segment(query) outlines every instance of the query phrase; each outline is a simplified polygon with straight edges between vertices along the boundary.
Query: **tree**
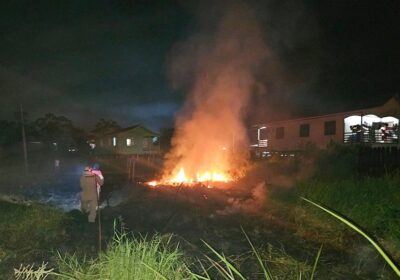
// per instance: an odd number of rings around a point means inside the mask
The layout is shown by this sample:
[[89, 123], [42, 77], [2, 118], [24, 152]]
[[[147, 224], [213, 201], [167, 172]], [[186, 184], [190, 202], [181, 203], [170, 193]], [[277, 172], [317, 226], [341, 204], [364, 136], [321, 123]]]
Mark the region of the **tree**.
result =
[[78, 128], [74, 127], [73, 122], [67, 118], [63, 116], [57, 116], [51, 113], [48, 113], [34, 121], [34, 125], [36, 137], [40, 140], [49, 145], [53, 145], [53, 143], [56, 143], [57, 147], [63, 149], [67, 148], [69, 146], [75, 146], [79, 144], [84, 141], [85, 135], [84, 131]]
[[92, 132], [96, 136], [102, 136], [108, 133], [110, 133], [119, 129], [121, 129], [121, 126], [117, 124], [117, 122], [113, 120], [107, 120], [103, 118], [101, 118], [96, 124]]

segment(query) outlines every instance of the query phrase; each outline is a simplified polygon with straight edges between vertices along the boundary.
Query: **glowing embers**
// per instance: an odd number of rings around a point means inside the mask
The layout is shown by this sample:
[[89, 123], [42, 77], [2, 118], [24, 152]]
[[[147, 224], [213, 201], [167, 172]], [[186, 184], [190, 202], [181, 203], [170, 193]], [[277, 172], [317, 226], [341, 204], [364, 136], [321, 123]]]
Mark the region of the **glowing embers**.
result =
[[212, 171], [198, 172], [194, 178], [186, 175], [183, 167], [181, 167], [176, 175], [170, 178], [164, 179], [160, 181], [152, 181], [145, 183], [148, 185], [154, 187], [161, 185], [168, 186], [179, 186], [183, 185], [188, 186], [195, 186], [200, 185], [204, 186], [211, 187], [211, 183], [225, 183], [229, 182], [233, 180], [230, 176], [222, 172]]

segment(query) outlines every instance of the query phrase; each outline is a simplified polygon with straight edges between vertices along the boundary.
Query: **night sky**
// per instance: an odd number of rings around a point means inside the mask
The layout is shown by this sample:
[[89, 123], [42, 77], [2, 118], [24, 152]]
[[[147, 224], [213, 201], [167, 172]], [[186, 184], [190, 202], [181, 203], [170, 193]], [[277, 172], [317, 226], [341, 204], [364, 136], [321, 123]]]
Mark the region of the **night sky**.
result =
[[[172, 125], [174, 115], [182, 105], [186, 93], [172, 88], [168, 73], [172, 48], [197, 33], [211, 32], [225, 8], [235, 1], [137, 1], [85, 0], [54, 1], [0, 1], [0, 88], [1, 104], [0, 119], [11, 119], [21, 102], [32, 119], [49, 112], [66, 116], [79, 125], [90, 127], [100, 118], [112, 118], [125, 127], [140, 122], [154, 129]], [[255, 13], [256, 20], [262, 28], [265, 42], [269, 49], [270, 55], [261, 72], [257, 73], [257, 78], [265, 87], [265, 93], [254, 97], [250, 118], [257, 121], [261, 118], [294, 116], [306, 114], [321, 114], [353, 108], [360, 108], [381, 103], [400, 91], [400, 1], [357, 1], [353, 0], [333, 1], [293, 1], [271, 0], [267, 1], [247, 1]]]

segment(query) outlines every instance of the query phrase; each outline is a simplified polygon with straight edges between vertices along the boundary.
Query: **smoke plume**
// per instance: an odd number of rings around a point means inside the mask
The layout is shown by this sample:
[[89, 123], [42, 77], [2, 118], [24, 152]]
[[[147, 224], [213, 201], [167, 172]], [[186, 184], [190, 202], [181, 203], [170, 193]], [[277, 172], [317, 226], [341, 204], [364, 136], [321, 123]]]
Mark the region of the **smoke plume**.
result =
[[[186, 174], [193, 176], [198, 172], [203, 172], [209, 170], [215, 170], [226, 172], [235, 168], [234, 164], [243, 163], [246, 159], [246, 153], [240, 153], [240, 147], [247, 145], [247, 135], [243, 120], [252, 93], [261, 88], [255, 78], [257, 69], [267, 55], [267, 49], [262, 39], [262, 35], [251, 10], [242, 3], [224, 7], [224, 12], [213, 33], [198, 34], [187, 41], [176, 46], [172, 52], [171, 61], [171, 76], [173, 85], [189, 92], [184, 108], [177, 116], [175, 125], [176, 131], [172, 141], [172, 151], [166, 156], [165, 175], [176, 174], [181, 167], [185, 168]], [[232, 155], [236, 155], [234, 161]]]

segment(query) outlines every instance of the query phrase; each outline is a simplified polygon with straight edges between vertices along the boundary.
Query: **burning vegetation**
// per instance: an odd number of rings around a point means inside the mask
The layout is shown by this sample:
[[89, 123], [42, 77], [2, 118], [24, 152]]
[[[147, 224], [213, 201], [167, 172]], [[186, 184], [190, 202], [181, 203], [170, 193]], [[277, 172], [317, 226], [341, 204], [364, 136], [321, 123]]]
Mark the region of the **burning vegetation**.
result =
[[210, 35], [201, 34], [175, 47], [171, 56], [171, 76], [173, 85], [189, 93], [185, 105], [177, 117], [175, 125], [176, 131], [172, 140], [172, 149], [166, 156], [161, 180], [148, 183], [152, 185], [175, 185], [186, 184], [191, 185], [201, 183], [207, 184], [218, 182], [230, 182], [241, 176], [243, 168], [247, 163], [248, 153], [248, 142], [246, 130], [243, 120], [252, 94], [259, 86], [255, 78], [255, 72], [257, 68], [267, 55], [267, 50], [262, 39], [261, 33], [250, 10], [245, 6], [238, 4], [227, 11], [218, 24], [215, 32]]

